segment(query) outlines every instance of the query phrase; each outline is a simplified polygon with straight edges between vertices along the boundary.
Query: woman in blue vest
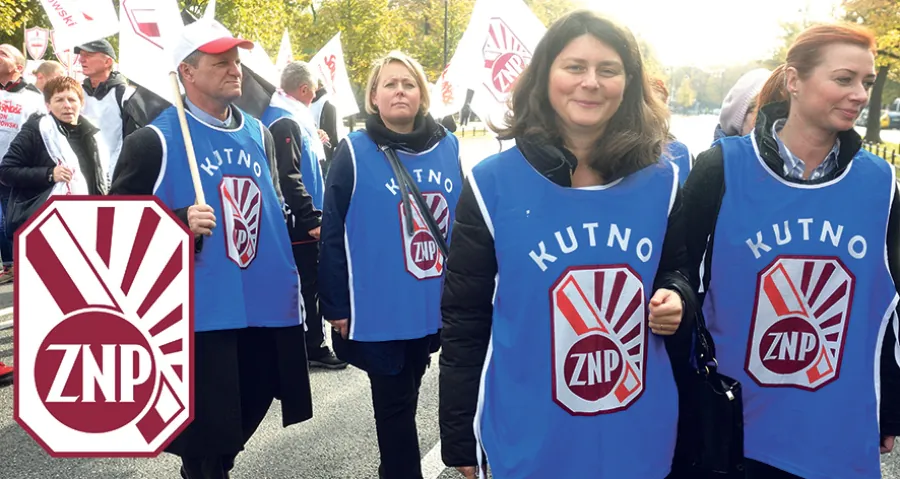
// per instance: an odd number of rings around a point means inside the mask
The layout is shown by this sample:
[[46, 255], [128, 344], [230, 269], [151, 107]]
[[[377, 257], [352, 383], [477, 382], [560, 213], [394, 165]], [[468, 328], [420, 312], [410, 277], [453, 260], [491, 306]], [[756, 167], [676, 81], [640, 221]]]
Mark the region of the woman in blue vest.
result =
[[822, 25], [802, 31], [789, 50], [778, 84], [784, 86], [789, 101], [764, 105], [749, 136], [724, 138], [700, 156], [685, 186], [685, 208], [688, 219], [687, 240], [693, 284], [705, 293], [703, 309], [716, 345], [719, 370], [743, 383], [745, 477], [773, 479], [881, 478], [879, 451], [889, 452], [900, 429], [900, 372], [896, 359], [897, 278], [900, 273], [900, 202], [893, 168], [882, 159], [861, 149], [861, 138], [853, 129], [855, 119], [867, 104], [874, 77], [875, 36], [858, 26]]
[[439, 346], [441, 282], [445, 263], [442, 243], [449, 240], [455, 207], [462, 187], [458, 140], [428, 114], [429, 87], [421, 65], [403, 53], [393, 52], [373, 65], [366, 90], [367, 128], [352, 133], [338, 145], [327, 180], [321, 231], [320, 280], [320, 302], [324, 318], [332, 324], [335, 354], [369, 373], [381, 460], [380, 477], [390, 479], [414, 479], [422, 477], [415, 419], [419, 387], [431, 355]]
[[514, 139], [517, 146], [481, 161], [466, 180], [459, 202], [442, 303], [443, 322], [440, 385], [440, 419], [443, 462], [474, 478], [477, 465], [489, 464], [494, 478], [579, 478], [662, 479], [670, 473], [676, 435], [678, 408], [672, 360], [687, 362], [686, 353], [670, 360], [666, 344], [691, 328], [686, 319], [696, 300], [687, 279], [677, 165], [659, 161], [667, 136], [667, 110], [652, 90], [635, 38], [628, 30], [585, 10], [562, 17], [549, 28], [515, 86], [502, 139]]

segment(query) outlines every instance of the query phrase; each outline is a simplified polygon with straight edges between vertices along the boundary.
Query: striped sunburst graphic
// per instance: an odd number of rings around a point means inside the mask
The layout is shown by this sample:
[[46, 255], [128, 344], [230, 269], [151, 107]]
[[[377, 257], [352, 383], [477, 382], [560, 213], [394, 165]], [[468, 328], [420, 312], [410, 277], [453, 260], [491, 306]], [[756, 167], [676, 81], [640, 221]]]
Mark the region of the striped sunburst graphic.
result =
[[[117, 432], [115, 444], [96, 436], [85, 438], [82, 447], [100, 451], [153, 452], [165, 438], [164, 431], [177, 429], [189, 413], [188, 394], [191, 388], [192, 306], [190, 295], [192, 244], [189, 234], [161, 205], [152, 200], [88, 201], [58, 200], [31, 222], [19, 237], [17, 264], [17, 331], [21, 357], [35, 357], [42, 340], [55, 326], [83, 310], [105, 310], [131, 323], [147, 339], [155, 369], [155, 391], [143, 414]], [[24, 373], [20, 378], [26, 391], [34, 380]], [[42, 402], [43, 398], [22, 396], [18, 400]]]

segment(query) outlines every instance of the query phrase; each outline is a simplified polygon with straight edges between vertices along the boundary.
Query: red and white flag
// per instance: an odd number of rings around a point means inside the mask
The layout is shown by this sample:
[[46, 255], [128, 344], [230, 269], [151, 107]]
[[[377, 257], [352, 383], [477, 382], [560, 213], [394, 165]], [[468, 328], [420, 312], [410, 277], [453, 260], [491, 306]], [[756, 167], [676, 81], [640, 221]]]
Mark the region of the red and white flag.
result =
[[167, 66], [172, 62], [166, 49], [172, 39], [177, 37], [184, 26], [176, 0], [121, 0], [121, 24], [119, 38], [119, 69], [125, 76], [169, 102], [174, 103], [174, 95]]
[[502, 124], [503, 117], [508, 110], [507, 103], [513, 85], [525, 67], [530, 63], [535, 48], [547, 29], [522, 0], [478, 0], [474, 6], [472, 16], [466, 31], [460, 41], [446, 76], [450, 84], [459, 84], [475, 92], [471, 104], [472, 111], [484, 120], [492, 119], [495, 124]]
[[119, 21], [112, 0], [40, 0], [55, 33], [55, 47], [59, 50], [66, 50], [88, 42], [105, 38], [115, 34], [119, 31]]
[[351, 85], [345, 64], [339, 32], [316, 54], [310, 62], [314, 70], [322, 81], [331, 97], [331, 101], [334, 106], [340, 119], [358, 113], [359, 109]]

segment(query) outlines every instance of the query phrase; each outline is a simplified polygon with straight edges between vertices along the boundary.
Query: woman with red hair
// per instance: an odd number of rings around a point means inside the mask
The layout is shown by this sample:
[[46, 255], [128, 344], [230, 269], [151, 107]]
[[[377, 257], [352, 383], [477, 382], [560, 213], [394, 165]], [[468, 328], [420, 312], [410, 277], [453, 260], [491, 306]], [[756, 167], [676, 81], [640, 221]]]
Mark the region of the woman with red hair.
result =
[[881, 478], [879, 451], [889, 452], [900, 430], [899, 369], [895, 359], [900, 252], [900, 205], [893, 167], [882, 159], [861, 149], [861, 138], [853, 129], [854, 121], [866, 105], [875, 79], [873, 33], [854, 25], [821, 25], [804, 30], [792, 45], [773, 85], [782, 88], [787, 100], [762, 106], [752, 135], [724, 138], [699, 156], [684, 189], [687, 215], [687, 245], [693, 284], [701, 292], [703, 311], [716, 346], [719, 371], [742, 382], [745, 469], [747, 478], [870, 479]]

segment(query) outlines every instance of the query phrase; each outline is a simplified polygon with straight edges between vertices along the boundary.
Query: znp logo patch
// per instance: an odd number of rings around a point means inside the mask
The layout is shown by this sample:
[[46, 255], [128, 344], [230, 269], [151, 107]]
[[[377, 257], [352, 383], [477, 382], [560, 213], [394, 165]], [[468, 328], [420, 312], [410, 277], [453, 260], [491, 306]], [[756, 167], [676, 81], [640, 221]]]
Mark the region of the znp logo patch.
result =
[[551, 291], [552, 338], [553, 344], [553, 398], [557, 404], [572, 415], [598, 415], [627, 409], [642, 393], [645, 380], [646, 341], [647, 337], [645, 301], [643, 284], [638, 274], [626, 265], [568, 268], [557, 281]]
[[760, 386], [779, 387], [793, 387], [815, 391], [839, 377], [842, 349], [846, 335], [854, 290], [855, 278], [837, 257], [781, 256], [759, 274], [756, 304], [754, 308], [749, 340], [750, 344], [745, 366], [746, 371]]

